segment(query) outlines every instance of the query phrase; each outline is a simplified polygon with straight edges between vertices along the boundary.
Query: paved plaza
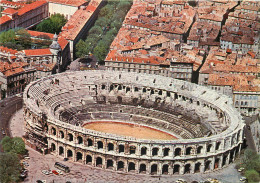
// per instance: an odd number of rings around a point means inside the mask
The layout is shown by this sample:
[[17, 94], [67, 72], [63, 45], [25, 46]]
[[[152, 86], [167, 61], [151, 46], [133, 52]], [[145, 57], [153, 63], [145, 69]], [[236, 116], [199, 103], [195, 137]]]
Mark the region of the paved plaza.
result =
[[[30, 183], [36, 182], [36, 180], [45, 180], [49, 183], [65, 183], [67, 180], [73, 183], [94, 182], [102, 183], [105, 182], [144, 182], [173, 182], [181, 178], [187, 180], [188, 182], [205, 180], [208, 178], [216, 178], [220, 180], [225, 183], [239, 183], [239, 179], [241, 176], [234, 168], [234, 164], [232, 164], [226, 168], [221, 170], [205, 174], [182, 175], [170, 176], [165, 175], [161, 176], [155, 176], [135, 174], [130, 174], [114, 172], [98, 168], [94, 168], [80, 163], [70, 162], [64, 162], [62, 158], [51, 154], [45, 155], [45, 156], [34, 150], [28, 147], [30, 159], [26, 161], [28, 161], [29, 165], [28, 169], [29, 171], [29, 175], [24, 181]], [[24, 111], [20, 110], [12, 116], [10, 124], [10, 128], [12, 136], [19, 136], [23, 135], [23, 122], [22, 117]], [[63, 175], [45, 175], [40, 172], [43, 170], [55, 170], [54, 165], [57, 161], [62, 163], [70, 167], [71, 172]]]

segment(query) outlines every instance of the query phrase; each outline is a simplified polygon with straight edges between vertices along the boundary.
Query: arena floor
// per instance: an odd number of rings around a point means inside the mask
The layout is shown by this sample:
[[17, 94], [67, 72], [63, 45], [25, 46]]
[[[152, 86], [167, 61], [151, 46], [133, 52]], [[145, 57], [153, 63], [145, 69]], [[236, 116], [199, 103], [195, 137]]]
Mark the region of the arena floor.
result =
[[124, 123], [122, 122], [117, 122], [105, 121], [107, 122], [101, 121], [94, 121], [96, 122], [91, 122], [84, 125], [84, 128], [102, 132], [126, 136], [134, 137], [140, 139], [147, 139], [166, 140], [172, 140], [177, 139], [176, 137], [172, 135], [162, 131], [155, 129], [143, 126], [136, 125]]

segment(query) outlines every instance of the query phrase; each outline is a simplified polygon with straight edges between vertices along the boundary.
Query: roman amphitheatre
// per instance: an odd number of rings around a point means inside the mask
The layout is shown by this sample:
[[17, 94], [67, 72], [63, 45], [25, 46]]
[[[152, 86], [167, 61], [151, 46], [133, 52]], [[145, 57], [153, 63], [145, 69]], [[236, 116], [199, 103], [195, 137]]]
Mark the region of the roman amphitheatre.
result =
[[31, 83], [26, 88], [23, 95], [24, 103], [24, 115], [26, 138], [29, 145], [42, 153], [51, 153], [84, 165], [126, 173], [160, 175], [188, 174], [209, 172], [223, 168], [232, 163], [240, 152], [244, 137], [244, 123], [240, 115], [232, 105], [231, 99], [224, 95], [219, 94], [205, 87], [163, 76], [115, 71], [108, 71], [92, 70], [90, 71], [68, 72], [46, 77]]

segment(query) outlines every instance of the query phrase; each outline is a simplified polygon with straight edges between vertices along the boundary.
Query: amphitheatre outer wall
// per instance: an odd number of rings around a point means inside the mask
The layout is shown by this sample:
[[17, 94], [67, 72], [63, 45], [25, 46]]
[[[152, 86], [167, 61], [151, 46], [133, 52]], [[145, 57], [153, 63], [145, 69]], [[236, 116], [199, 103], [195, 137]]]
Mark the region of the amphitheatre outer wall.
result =
[[[228, 166], [240, 152], [244, 137], [244, 123], [240, 115], [232, 105], [231, 99], [224, 95], [219, 94], [205, 87], [167, 77], [147, 74], [104, 71], [80, 71], [63, 73], [43, 78], [28, 85], [24, 92], [24, 118], [27, 142], [33, 147], [43, 153], [50, 152], [73, 161], [92, 166], [115, 171], [134, 173], [154, 174], [161, 175], [166, 174], [170, 175], [177, 174], [201, 173], [208, 172]], [[146, 125], [155, 129], [162, 130], [174, 134], [179, 139], [173, 140], [146, 140], [95, 131], [83, 128], [82, 125], [88, 121], [98, 121], [103, 120], [118, 121]]]

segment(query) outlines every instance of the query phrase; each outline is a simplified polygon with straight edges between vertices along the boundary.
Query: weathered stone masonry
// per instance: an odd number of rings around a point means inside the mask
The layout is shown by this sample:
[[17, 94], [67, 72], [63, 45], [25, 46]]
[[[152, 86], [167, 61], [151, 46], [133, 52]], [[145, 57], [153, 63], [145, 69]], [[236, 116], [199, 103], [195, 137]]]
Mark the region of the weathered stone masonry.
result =
[[[40, 151], [48, 150], [57, 155], [68, 158], [72, 161], [105, 169], [134, 173], [157, 174], [183, 174], [212, 171], [226, 166], [233, 161], [240, 152], [244, 137], [244, 124], [238, 112], [233, 108], [231, 99], [206, 88], [190, 83], [161, 76], [136, 73], [97, 71], [82, 71], [78, 72], [57, 74], [34, 82], [27, 86], [24, 93], [24, 117], [28, 142], [37, 146]], [[96, 120], [122, 122], [146, 126], [173, 134], [179, 140], [145, 140], [99, 132], [83, 128], [84, 124]]]

